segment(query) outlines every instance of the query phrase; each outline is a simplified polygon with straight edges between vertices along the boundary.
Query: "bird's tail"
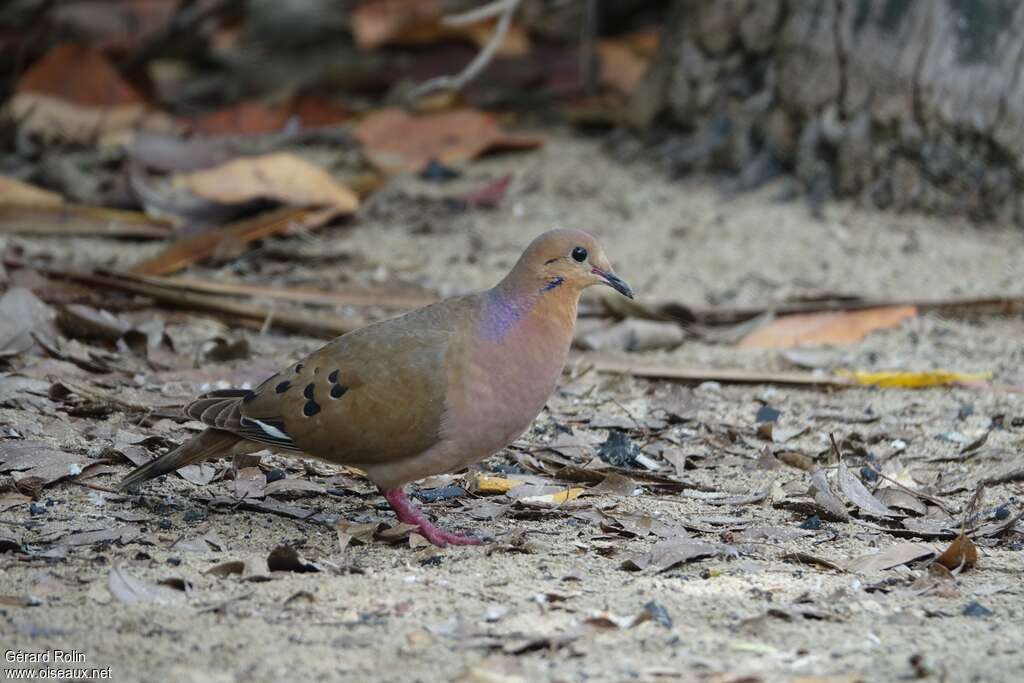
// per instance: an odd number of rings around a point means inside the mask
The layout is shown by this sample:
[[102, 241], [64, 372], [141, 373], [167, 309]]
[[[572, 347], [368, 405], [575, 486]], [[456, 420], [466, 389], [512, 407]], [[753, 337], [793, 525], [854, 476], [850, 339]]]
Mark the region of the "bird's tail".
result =
[[221, 457], [232, 454], [233, 447], [243, 440], [228, 431], [211, 428], [205, 430], [171, 451], [137, 468], [122, 480], [119, 485], [120, 489], [133, 488], [150, 479], [175, 471], [184, 466], [213, 458]]

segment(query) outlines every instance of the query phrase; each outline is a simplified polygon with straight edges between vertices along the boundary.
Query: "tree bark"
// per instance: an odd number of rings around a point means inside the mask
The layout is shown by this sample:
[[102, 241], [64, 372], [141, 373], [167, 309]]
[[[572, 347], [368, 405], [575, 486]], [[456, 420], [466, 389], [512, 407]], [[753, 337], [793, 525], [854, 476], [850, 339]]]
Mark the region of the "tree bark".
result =
[[1022, 223], [1024, 163], [1024, 3], [1011, 0], [677, 0], [656, 60], [630, 105], [633, 124], [645, 127], [659, 117], [687, 130], [686, 140], [665, 152], [677, 171], [724, 170], [735, 172], [739, 188], [754, 186], [781, 168], [791, 171], [815, 201], [832, 196], [859, 196], [873, 205]]

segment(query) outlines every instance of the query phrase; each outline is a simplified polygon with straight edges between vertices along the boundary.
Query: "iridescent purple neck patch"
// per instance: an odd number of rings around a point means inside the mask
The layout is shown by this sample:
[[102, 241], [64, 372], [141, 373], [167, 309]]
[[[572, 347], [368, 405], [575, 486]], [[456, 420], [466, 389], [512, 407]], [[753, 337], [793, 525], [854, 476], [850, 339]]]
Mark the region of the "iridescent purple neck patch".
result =
[[489, 341], [496, 342], [501, 341], [515, 325], [532, 307], [534, 301], [514, 298], [505, 293], [492, 290], [486, 297], [481, 325], [481, 335]]

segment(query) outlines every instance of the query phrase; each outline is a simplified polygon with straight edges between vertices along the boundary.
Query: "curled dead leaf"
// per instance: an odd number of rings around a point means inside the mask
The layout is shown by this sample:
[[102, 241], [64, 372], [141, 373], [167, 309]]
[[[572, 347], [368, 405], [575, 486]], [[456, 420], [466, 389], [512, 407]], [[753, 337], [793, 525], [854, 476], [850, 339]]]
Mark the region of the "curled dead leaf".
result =
[[935, 562], [952, 571], [971, 569], [976, 566], [978, 558], [977, 548], [970, 538], [961, 533], [936, 560]]

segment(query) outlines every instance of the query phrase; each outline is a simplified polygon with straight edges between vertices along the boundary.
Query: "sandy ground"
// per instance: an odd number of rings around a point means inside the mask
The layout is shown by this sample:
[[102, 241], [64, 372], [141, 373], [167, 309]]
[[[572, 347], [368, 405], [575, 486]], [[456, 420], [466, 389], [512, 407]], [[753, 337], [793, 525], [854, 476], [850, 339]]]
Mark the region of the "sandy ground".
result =
[[[483, 462], [484, 469], [510, 465], [558, 438], [569, 420], [586, 461], [617, 423], [655, 459], [672, 446], [691, 460], [683, 493], [666, 493], [636, 477], [634, 494], [598, 493], [558, 507], [513, 504], [506, 496], [465, 497], [426, 504], [430, 514], [452, 528], [478, 528], [496, 539], [489, 547], [437, 549], [379, 542], [341, 548], [333, 521], [391, 522], [382, 501], [363, 480], [318, 469], [309, 473], [277, 456], [264, 457], [265, 469], [290, 467], [287, 478], [307, 477], [335, 490], [286, 501], [323, 514], [312, 521], [207, 503], [234, 490], [230, 480], [198, 485], [173, 476], [153, 483], [138, 497], [64, 483], [42, 490], [33, 516], [25, 504], [0, 511], [0, 533], [18, 533], [29, 554], [0, 554], [0, 635], [6, 651], [80, 650], [85, 667], [110, 667], [113, 680], [235, 681], [326, 680], [379, 681], [897, 681], [1017, 681], [1024, 677], [1022, 526], [979, 540], [978, 567], [931, 583], [924, 562], [877, 571], [843, 571], [785, 559], [798, 551], [837, 563], [912, 540], [942, 550], [950, 539], [897, 538], [870, 515], [802, 530], [810, 512], [784, 504], [808, 490], [809, 474], [763, 454], [789, 450], [828, 462], [827, 433], [848, 439], [854, 431], [881, 472], [960, 511], [985, 477], [1024, 469], [1023, 322], [1018, 317], [948, 318], [928, 315], [823, 355], [825, 368], [991, 371], [991, 388], [821, 391], [763, 386], [705, 386], [683, 391], [667, 384], [591, 373], [571, 377], [515, 448]], [[711, 182], [671, 182], [641, 163], [616, 164], [595, 141], [558, 136], [539, 152], [482, 160], [454, 187], [403, 179], [374, 198], [357, 224], [275, 242], [227, 267], [193, 269], [194, 274], [323, 285], [395, 285], [447, 295], [495, 283], [533, 235], [554, 225], [586, 228], [601, 237], [618, 272], [643, 295], [703, 305], [769, 304], [799, 294], [834, 292], [886, 297], [1024, 293], [1024, 243], [1018, 230], [867, 211], [845, 203], [830, 205], [819, 222], [799, 203], [778, 201], [780, 184], [738, 197], [724, 196]], [[312, 338], [233, 331], [199, 317], [166, 315], [178, 353], [188, 356], [202, 341], [226, 332], [251, 339], [254, 359], [213, 364], [170, 385], [145, 375], [132, 379], [141, 396], [164, 404], [184, 400], [206, 382], [258, 375], [317, 346]], [[137, 414], [69, 418], [52, 399], [39, 397], [36, 406], [0, 408], [0, 425], [70, 451], [100, 456], [127, 443], [126, 434], [183, 438], [189, 425], [141, 423]], [[686, 535], [715, 547], [712, 556], [668, 568], [623, 569], [624, 560], [666, 541], [654, 533], [628, 534], [599, 515], [670, 527], [668, 540]], [[647, 354], [715, 367], [792, 369], [779, 353], [694, 342], [670, 352]], [[61, 259], [129, 264], [155, 246], [82, 240], [71, 245], [6, 237], [32, 255], [57, 252]], [[509, 171], [515, 175], [506, 203], [497, 211], [452, 212], [437, 196], [481, 185]], [[1018, 476], [987, 488], [978, 523], [992, 523], [1024, 507], [1024, 489]], [[783, 444], [768, 443], [755, 433], [755, 415], [767, 403], [781, 412], [780, 426], [808, 430]], [[322, 571], [303, 573], [267, 570], [267, 553], [286, 543]], [[27, 357], [13, 366], [27, 376], [50, 378], [63, 367]], [[82, 531], [131, 528], [119, 540], [75, 545]], [[129, 470], [116, 457], [111, 472], [87, 480], [102, 490]], [[288, 267], [272, 254], [283, 246], [315, 255]], [[663, 411], [675, 401], [687, 405], [685, 421], [665, 425]], [[244, 573], [218, 576], [206, 571], [231, 560], [245, 561]], [[987, 432], [985, 444], [963, 454], [964, 446]]]

